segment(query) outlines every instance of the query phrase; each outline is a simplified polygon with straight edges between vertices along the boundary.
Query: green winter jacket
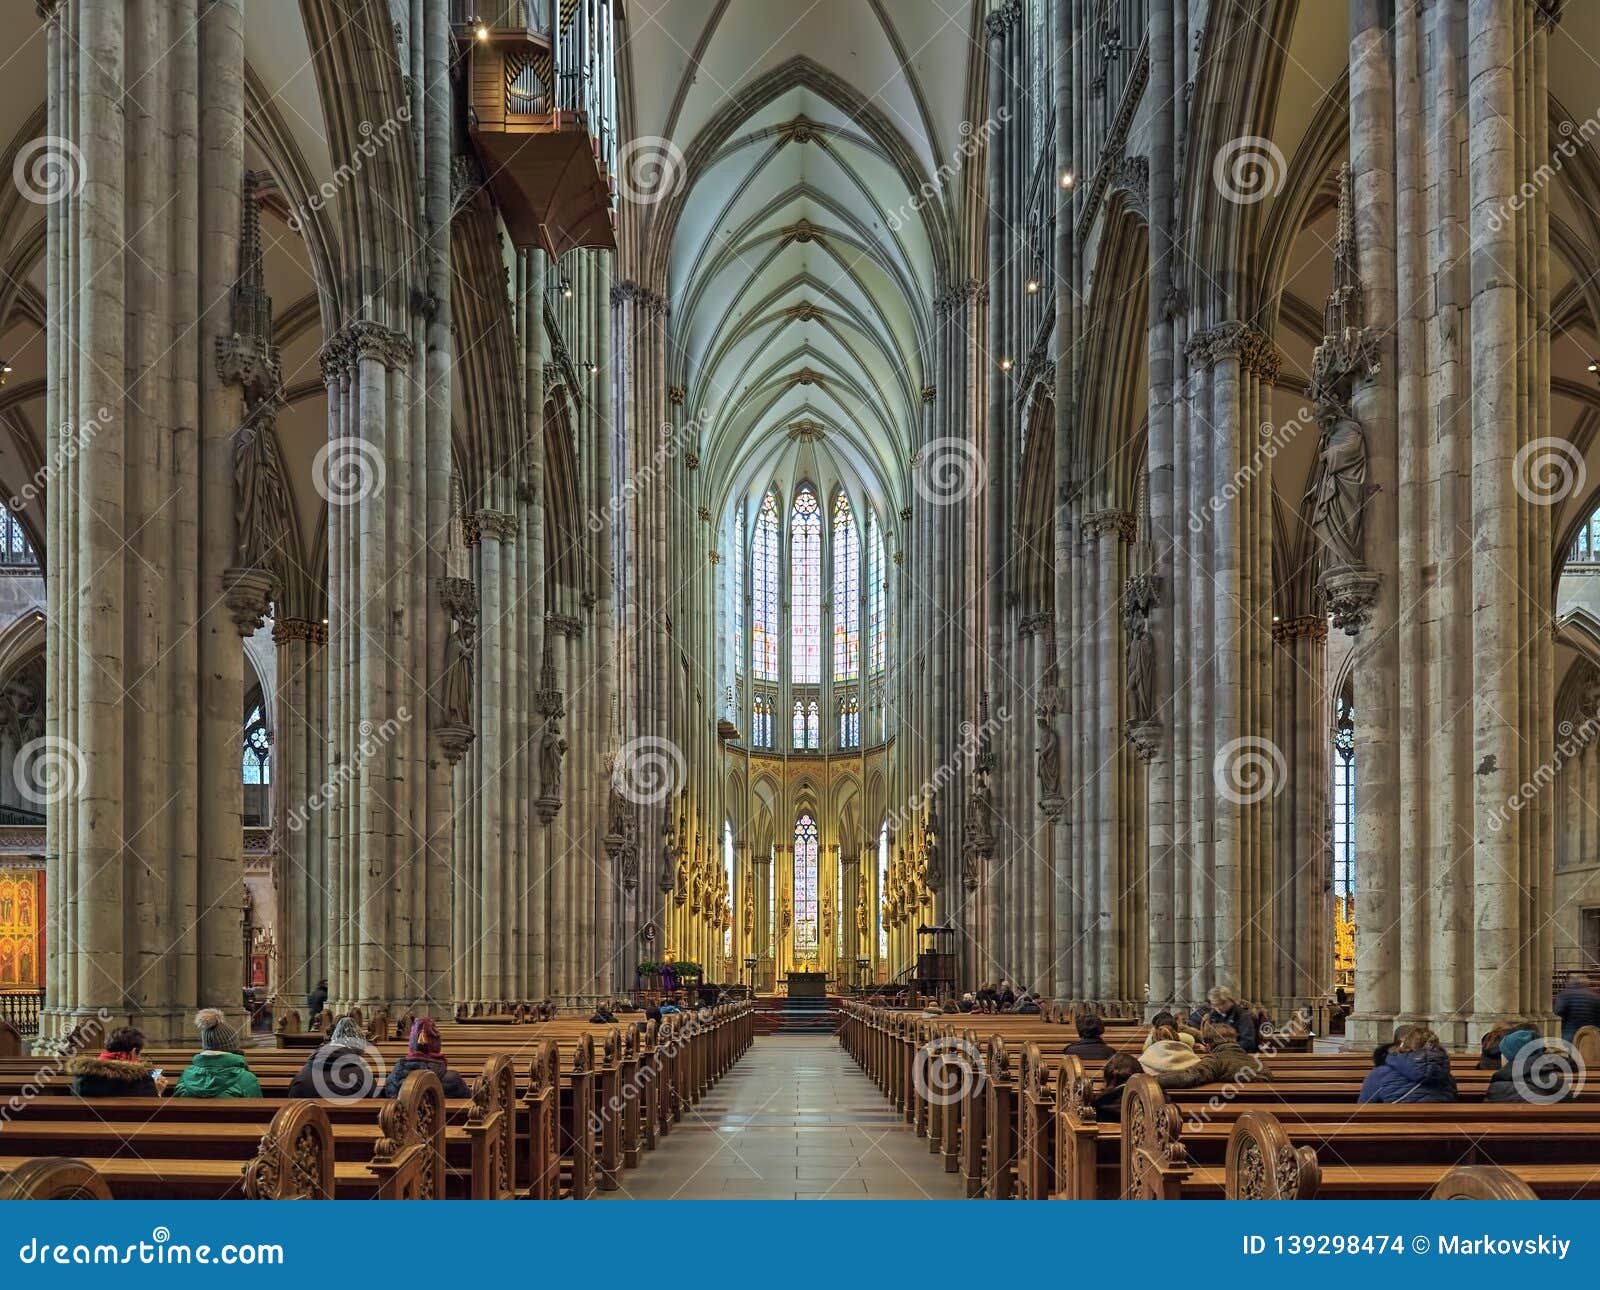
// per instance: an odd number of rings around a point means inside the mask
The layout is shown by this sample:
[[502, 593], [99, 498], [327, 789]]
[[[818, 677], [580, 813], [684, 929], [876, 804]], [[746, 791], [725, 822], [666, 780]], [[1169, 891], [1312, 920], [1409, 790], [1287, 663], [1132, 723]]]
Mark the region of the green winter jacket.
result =
[[258, 1098], [263, 1095], [257, 1078], [248, 1068], [244, 1056], [234, 1053], [205, 1050], [197, 1054], [179, 1078], [175, 1091], [176, 1097], [205, 1098]]

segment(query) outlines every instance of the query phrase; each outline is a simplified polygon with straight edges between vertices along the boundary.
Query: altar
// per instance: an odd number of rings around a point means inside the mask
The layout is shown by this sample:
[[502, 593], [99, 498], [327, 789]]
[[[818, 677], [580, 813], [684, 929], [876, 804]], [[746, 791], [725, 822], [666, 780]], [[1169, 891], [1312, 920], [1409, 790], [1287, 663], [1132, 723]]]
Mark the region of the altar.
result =
[[789, 972], [786, 977], [787, 994], [790, 999], [821, 999], [827, 997], [827, 974], [821, 971]]

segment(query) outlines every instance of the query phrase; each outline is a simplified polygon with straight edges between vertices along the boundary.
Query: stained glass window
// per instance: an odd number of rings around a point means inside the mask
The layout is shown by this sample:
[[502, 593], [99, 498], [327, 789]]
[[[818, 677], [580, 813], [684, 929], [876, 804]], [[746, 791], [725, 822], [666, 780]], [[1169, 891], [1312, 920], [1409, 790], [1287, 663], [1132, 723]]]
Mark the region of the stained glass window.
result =
[[755, 748], [769, 749], [773, 748], [773, 714], [774, 706], [771, 698], [764, 695], [757, 695], [753, 701], [752, 734], [752, 743]]
[[249, 785], [266, 785], [270, 783], [270, 744], [261, 705], [256, 702], [247, 718], [245, 726], [242, 761], [242, 783]]
[[19, 520], [6, 507], [0, 506], [0, 565], [20, 567], [38, 567], [38, 559]]
[[1569, 551], [1567, 559], [1568, 563], [1600, 563], [1600, 510], [1596, 510], [1588, 519], [1579, 530]]
[[792, 740], [791, 747], [795, 750], [803, 750], [806, 746], [806, 734], [805, 713], [803, 703], [798, 700], [794, 703], [792, 718]]
[[819, 707], [816, 700], [811, 700], [806, 707], [805, 724], [805, 742], [804, 746], [807, 750], [814, 751], [820, 750], [820, 720]]
[[1353, 896], [1355, 863], [1354, 844], [1355, 804], [1353, 732], [1353, 706], [1350, 693], [1347, 687], [1336, 699], [1335, 713], [1332, 801], [1333, 883], [1336, 901]]
[[857, 680], [860, 674], [860, 541], [847, 496], [842, 489], [836, 494], [833, 507], [833, 567], [832, 600], [834, 680], [838, 682]]
[[887, 824], [885, 820], [880, 829], [878, 856], [878, 893], [877, 910], [878, 956], [881, 960], [888, 960], [888, 944], [887, 931], [883, 915], [883, 902], [887, 887], [887, 878], [889, 850]]
[[822, 522], [815, 490], [807, 483], [796, 494], [790, 517], [791, 561], [790, 616], [791, 620], [791, 678], [796, 684], [820, 683], [821, 571]]
[[732, 922], [737, 910], [737, 904], [735, 900], [735, 874], [733, 833], [730, 822], [725, 821], [724, 832], [724, 860], [727, 883], [730, 916], [723, 930], [722, 951], [724, 958], [732, 957]]
[[859, 699], [855, 691], [851, 690], [839, 697], [839, 715], [840, 747], [845, 748], [858, 748], [860, 744], [860, 724]]
[[754, 676], [759, 680], [776, 681], [778, 677], [779, 592], [780, 588], [779, 558], [780, 536], [776, 496], [769, 490], [763, 500], [755, 531], [752, 558], [753, 609], [752, 666]]
[[735, 518], [734, 533], [734, 550], [732, 559], [733, 645], [734, 672], [736, 676], [742, 676], [744, 668], [745, 580], [745, 548], [746, 526], [744, 512], [742, 506]]
[[797, 958], [817, 952], [819, 941], [818, 888], [819, 861], [818, 829], [810, 814], [802, 814], [797, 822], [794, 835], [795, 951]]
[[868, 527], [868, 546], [869, 568], [868, 605], [869, 667], [874, 676], [881, 675], [885, 669], [886, 588], [887, 576], [882, 532], [875, 512], [870, 512]]

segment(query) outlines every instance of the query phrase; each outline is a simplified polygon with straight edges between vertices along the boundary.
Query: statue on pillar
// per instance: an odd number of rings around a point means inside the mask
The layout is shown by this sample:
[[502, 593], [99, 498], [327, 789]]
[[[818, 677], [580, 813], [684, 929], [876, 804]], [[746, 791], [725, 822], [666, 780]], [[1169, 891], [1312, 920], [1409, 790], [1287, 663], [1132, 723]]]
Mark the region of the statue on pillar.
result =
[[1038, 733], [1036, 757], [1041, 800], [1060, 798], [1060, 758], [1059, 741], [1052, 722], [1052, 714], [1049, 705], [1041, 702], [1036, 709], [1036, 722]]
[[561, 783], [563, 768], [563, 761], [568, 745], [561, 732], [558, 717], [552, 714], [546, 720], [541, 730], [539, 746], [539, 758], [541, 781], [541, 798], [559, 798], [561, 794]]
[[453, 764], [459, 761], [476, 738], [474, 727], [474, 691], [473, 674], [478, 608], [475, 586], [469, 579], [445, 578], [439, 584], [440, 601], [452, 618], [453, 628], [446, 636], [444, 663], [439, 685], [439, 725], [436, 732], [446, 756]]
[[1149, 620], [1156, 603], [1158, 585], [1156, 575], [1147, 573], [1136, 575], [1125, 582], [1123, 596], [1123, 617], [1127, 635], [1126, 656], [1126, 696], [1128, 709], [1127, 736], [1141, 758], [1147, 761], [1154, 757], [1159, 743], [1159, 723], [1156, 717], [1157, 702], [1156, 647], [1150, 632]]
[[1359, 383], [1377, 372], [1379, 351], [1376, 330], [1365, 325], [1364, 292], [1358, 271], [1349, 164], [1341, 168], [1338, 222], [1335, 240], [1333, 285], [1325, 306], [1325, 335], [1312, 357], [1310, 395], [1320, 429], [1316, 470], [1305, 500], [1309, 503], [1309, 522], [1319, 550], [1319, 584], [1335, 623], [1353, 636], [1365, 620], [1375, 597], [1379, 578], [1364, 559], [1365, 506], [1377, 489], [1368, 483], [1369, 448], [1364, 429], [1354, 414], [1353, 402]]

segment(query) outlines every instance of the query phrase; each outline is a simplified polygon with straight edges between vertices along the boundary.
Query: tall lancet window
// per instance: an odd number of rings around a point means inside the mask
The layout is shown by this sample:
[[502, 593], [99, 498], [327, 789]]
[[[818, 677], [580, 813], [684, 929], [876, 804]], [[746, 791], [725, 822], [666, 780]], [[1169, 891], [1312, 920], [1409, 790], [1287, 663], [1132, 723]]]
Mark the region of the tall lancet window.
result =
[[832, 521], [833, 549], [832, 611], [833, 621], [833, 662], [835, 683], [854, 681], [860, 678], [860, 555], [860, 541], [847, 495], [841, 488], [834, 498]]
[[1355, 885], [1356, 872], [1355, 833], [1354, 716], [1352, 690], [1347, 682], [1335, 699], [1331, 797], [1334, 913], [1335, 921], [1333, 932], [1335, 984], [1350, 990], [1354, 984]]
[[759, 695], [753, 700], [752, 741], [754, 747], [769, 750], [773, 748], [773, 728], [774, 706], [771, 697]]
[[821, 680], [821, 576], [822, 524], [817, 497], [811, 485], [805, 484], [797, 491], [790, 518], [791, 562], [791, 678], [796, 684], [818, 684]]
[[737, 906], [735, 898], [735, 852], [731, 822], [725, 821], [723, 841], [725, 873], [729, 907], [729, 918], [723, 929], [722, 944], [722, 953], [724, 958], [730, 958], [733, 952], [732, 943], [733, 918], [737, 916]]
[[868, 528], [868, 640], [869, 668], [873, 676], [880, 676], [885, 670], [886, 585], [887, 579], [883, 535], [875, 512], [869, 512]]
[[734, 551], [732, 555], [732, 609], [734, 675], [741, 678], [744, 671], [746, 523], [742, 505], [735, 518], [734, 531]]
[[752, 554], [753, 620], [752, 645], [752, 671], [757, 680], [776, 681], [778, 677], [780, 614], [780, 524], [776, 495], [769, 490], [763, 500], [756, 524]]
[[883, 903], [887, 885], [889, 848], [887, 822], [881, 825], [878, 846], [878, 897], [876, 909], [877, 923], [878, 958], [886, 960], [888, 956], [888, 942]]
[[801, 814], [795, 828], [794, 840], [795, 939], [794, 946], [797, 958], [817, 953], [819, 942], [818, 887], [819, 861], [818, 830], [811, 814]]

